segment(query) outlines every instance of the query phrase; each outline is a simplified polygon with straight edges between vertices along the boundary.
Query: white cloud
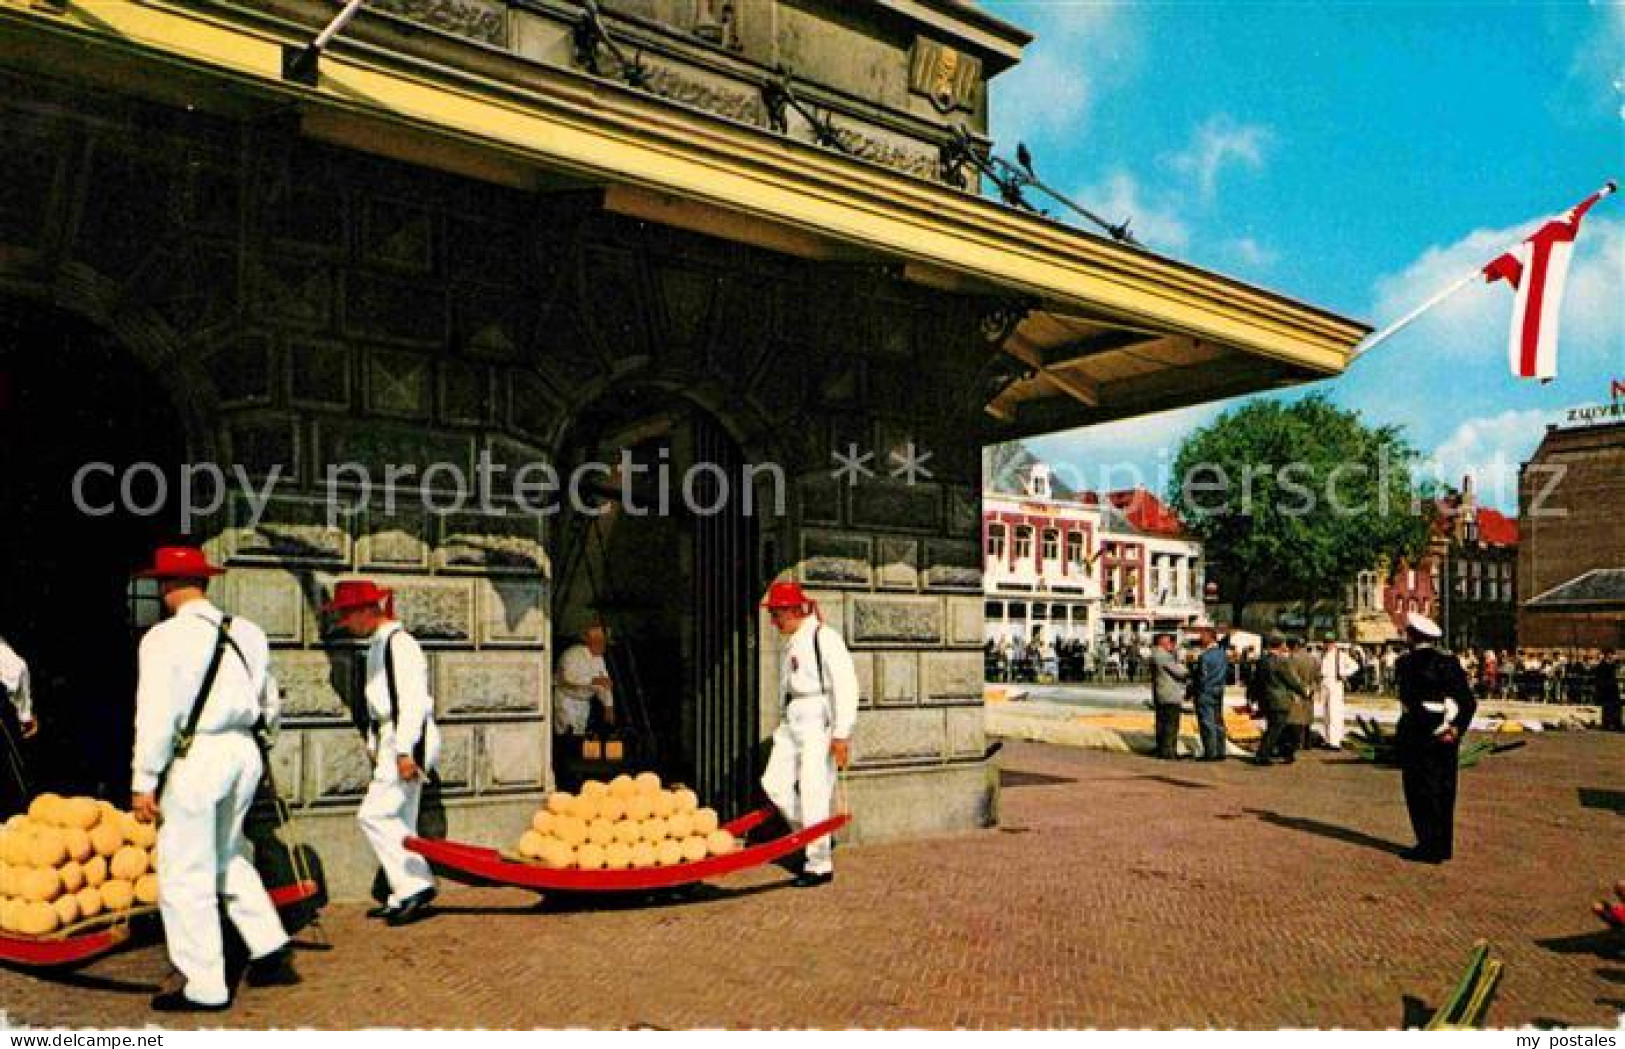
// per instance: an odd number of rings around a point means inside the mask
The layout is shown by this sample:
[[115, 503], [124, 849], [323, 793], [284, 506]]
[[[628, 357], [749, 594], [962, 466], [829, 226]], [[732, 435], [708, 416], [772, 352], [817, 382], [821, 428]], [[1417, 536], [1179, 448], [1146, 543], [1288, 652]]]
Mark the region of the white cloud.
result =
[[1234, 257], [1248, 266], [1261, 269], [1270, 267], [1279, 259], [1279, 253], [1251, 237], [1242, 237], [1229, 241], [1226, 245], [1226, 250]]
[[1079, 204], [1114, 224], [1130, 219], [1131, 231], [1136, 239], [1152, 250], [1164, 254], [1175, 254], [1187, 248], [1191, 239], [1190, 230], [1166, 196], [1151, 194], [1143, 188], [1135, 177], [1126, 171], [1118, 170], [1099, 183], [1080, 189], [1072, 195]]
[[1464, 476], [1471, 476], [1479, 503], [1512, 512], [1516, 512], [1519, 467], [1533, 453], [1543, 434], [1547, 423], [1556, 420], [1555, 413], [1534, 409], [1505, 411], [1496, 415], [1469, 419], [1459, 424], [1421, 466], [1422, 474], [1458, 488]]
[[1042, 162], [1046, 144], [1060, 142], [1084, 130], [1103, 89], [1128, 82], [1137, 63], [1138, 39], [1126, 7], [1113, 4], [1012, 3], [999, 5], [993, 12], [1036, 34], [1021, 63], [992, 82], [992, 127], [1002, 153], [1013, 153], [1015, 141], [1027, 141]]
[[1056, 470], [1056, 476], [1074, 490], [1119, 490], [1142, 485], [1158, 493], [1165, 492], [1175, 456], [1188, 434], [1212, 422], [1230, 403], [1210, 403], [1063, 432], [1029, 440], [1028, 447]]
[[1241, 124], [1222, 113], [1211, 117], [1196, 129], [1186, 149], [1168, 158], [1169, 165], [1175, 170], [1195, 180], [1202, 200], [1213, 201], [1221, 172], [1228, 167], [1237, 166], [1255, 171], [1263, 169], [1267, 151], [1274, 137], [1270, 129], [1261, 125]]
[[1567, 72], [1567, 91], [1588, 106], [1604, 106], [1625, 121], [1625, 4], [1615, 0], [1592, 0], [1590, 7], [1599, 13], [1596, 30], [1581, 35]]
[[[1621, 278], [1625, 275], [1625, 222], [1601, 218], [1594, 211], [1582, 226], [1570, 270], [1561, 314], [1559, 372], [1588, 367], [1618, 368], [1625, 343], [1625, 298], [1620, 295]], [[1491, 359], [1504, 368], [1513, 294], [1506, 284], [1475, 280], [1423, 316], [1406, 334], [1411, 340], [1427, 347], [1429, 353], [1453, 357]], [[1374, 287], [1373, 315], [1381, 326], [1394, 321], [1452, 283], [1479, 268], [1526, 236], [1533, 226], [1474, 231], [1450, 246], [1429, 248], [1400, 272], [1379, 278]]]

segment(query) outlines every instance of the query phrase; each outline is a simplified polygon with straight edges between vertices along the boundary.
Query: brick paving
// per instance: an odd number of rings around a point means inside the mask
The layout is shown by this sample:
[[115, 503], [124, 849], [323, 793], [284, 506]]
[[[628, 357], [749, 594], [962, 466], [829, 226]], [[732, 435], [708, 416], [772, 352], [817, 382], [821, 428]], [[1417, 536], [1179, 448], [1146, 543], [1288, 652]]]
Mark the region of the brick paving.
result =
[[[1614, 1026], [1625, 1005], [1625, 947], [1592, 920], [1587, 905], [1625, 872], [1617, 846], [1625, 804], [1625, 735], [1549, 734], [1464, 774], [1456, 861], [1442, 868], [1409, 866], [1393, 853], [1409, 841], [1397, 774], [1321, 752], [1285, 768], [1157, 762], [1141, 757], [1016, 743], [1004, 748], [1002, 827], [930, 841], [843, 848], [834, 885], [809, 892], [787, 888], [777, 867], [737, 875], [680, 903], [584, 907], [507, 889], [446, 888], [440, 916], [404, 930], [380, 929], [352, 905], [330, 907], [318, 928], [300, 932], [301, 987], [243, 991], [231, 1013], [205, 1018], [205, 1026], [617, 1027], [1399, 1027], [1407, 994], [1436, 1005], [1477, 937], [1487, 937], [1508, 966], [1491, 1023]], [[53, 980], [0, 968], [0, 1006], [15, 1024], [139, 1026], [154, 1022], [145, 1000], [168, 971], [160, 946], [145, 946]]]

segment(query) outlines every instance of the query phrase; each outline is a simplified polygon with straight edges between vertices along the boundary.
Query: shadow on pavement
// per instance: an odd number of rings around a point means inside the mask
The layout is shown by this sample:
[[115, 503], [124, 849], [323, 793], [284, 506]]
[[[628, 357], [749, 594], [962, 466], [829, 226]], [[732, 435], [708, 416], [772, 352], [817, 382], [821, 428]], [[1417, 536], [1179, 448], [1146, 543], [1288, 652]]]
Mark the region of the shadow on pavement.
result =
[[1591, 954], [1599, 958], [1610, 960], [1625, 958], [1625, 939], [1613, 930], [1601, 930], [1570, 936], [1534, 940], [1537, 945], [1554, 953], [1565, 954]]
[[1308, 818], [1287, 816], [1273, 811], [1248, 808], [1244, 811], [1267, 823], [1285, 828], [1328, 838], [1396, 855], [1406, 849], [1408, 845], [1381, 839], [1353, 829]]
[[1210, 783], [1186, 780], [1166, 775], [1156, 774], [1147, 774], [1131, 777], [1140, 780], [1152, 780], [1187, 789], [1215, 789], [1215, 785]]
[[1579, 804], [1586, 808], [1607, 810], [1625, 816], [1625, 791], [1591, 788], [1578, 788]]
[[1007, 769], [1000, 769], [1000, 787], [1005, 788], [1032, 786], [1046, 786], [1077, 783], [1076, 779], [1039, 773]]

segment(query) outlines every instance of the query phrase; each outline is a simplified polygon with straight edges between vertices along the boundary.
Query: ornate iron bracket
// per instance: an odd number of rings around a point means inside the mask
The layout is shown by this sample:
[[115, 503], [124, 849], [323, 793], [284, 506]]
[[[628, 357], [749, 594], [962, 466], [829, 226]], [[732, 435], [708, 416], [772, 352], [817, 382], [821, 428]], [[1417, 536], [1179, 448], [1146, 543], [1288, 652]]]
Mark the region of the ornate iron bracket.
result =
[[1000, 396], [1012, 384], [1033, 378], [1037, 373], [1036, 369], [1003, 350], [1006, 343], [1020, 324], [1038, 305], [1036, 300], [1024, 297], [996, 300], [989, 304], [979, 318], [979, 329], [987, 345], [994, 350], [980, 366], [969, 388], [974, 407], [1003, 422], [1009, 422], [1011, 417], [994, 406]]
[[818, 113], [800, 99], [794, 92], [792, 73], [783, 66], [779, 66], [774, 77], [765, 82], [761, 89], [762, 100], [767, 110], [770, 126], [778, 134], [788, 133], [788, 110], [792, 109], [804, 119], [812, 129], [818, 145], [849, 154], [853, 153], [850, 147], [842, 138], [829, 113]]
[[1015, 164], [978, 147], [963, 125], [952, 127], [949, 139], [940, 147], [941, 169], [944, 180], [963, 189], [968, 188], [966, 166], [972, 167], [995, 184], [1001, 198], [1008, 206], [1036, 213], [1042, 213], [1026, 199], [1025, 191], [1029, 188], [1039, 190], [1098, 227], [1119, 242], [1139, 246], [1129, 227], [1129, 220], [1114, 224], [1083, 207], [1043, 182], [1035, 174], [1030, 153], [1024, 143], [1018, 143], [1017, 158]]
[[606, 50], [615, 61], [617, 74], [632, 87], [641, 88], [646, 86], [651, 76], [650, 71], [643, 63], [641, 52], [629, 59], [604, 26], [601, 11], [596, 0], [581, 0], [583, 10], [574, 27], [572, 35], [576, 63], [593, 75], [604, 75], [599, 59], [600, 49]]

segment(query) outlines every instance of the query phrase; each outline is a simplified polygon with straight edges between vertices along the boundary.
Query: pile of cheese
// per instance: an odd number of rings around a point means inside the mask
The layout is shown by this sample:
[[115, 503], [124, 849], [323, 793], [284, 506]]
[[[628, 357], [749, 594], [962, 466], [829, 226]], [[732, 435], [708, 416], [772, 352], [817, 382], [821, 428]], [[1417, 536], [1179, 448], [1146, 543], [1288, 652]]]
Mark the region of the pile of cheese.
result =
[[622, 774], [609, 783], [586, 781], [577, 795], [558, 793], [551, 795], [518, 842], [517, 851], [521, 857], [550, 867], [617, 870], [675, 865], [731, 853], [739, 847], [732, 835], [719, 827], [718, 814], [712, 809], [699, 807], [695, 792], [683, 788], [665, 790], [656, 774], [645, 772], [634, 777]]
[[15, 815], [0, 828], [0, 932], [38, 936], [98, 915], [127, 911], [137, 905], [155, 904], [159, 898], [155, 865], [156, 828], [105, 802], [83, 797], [65, 798], [47, 792], [34, 799], [26, 815]]

